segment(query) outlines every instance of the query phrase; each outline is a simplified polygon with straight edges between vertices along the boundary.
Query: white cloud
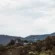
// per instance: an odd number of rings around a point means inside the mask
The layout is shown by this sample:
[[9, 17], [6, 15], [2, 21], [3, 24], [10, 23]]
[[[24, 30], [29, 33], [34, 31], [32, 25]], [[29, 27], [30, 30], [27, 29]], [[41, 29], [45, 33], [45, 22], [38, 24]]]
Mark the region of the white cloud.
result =
[[0, 3], [0, 34], [12, 35], [17, 36], [22, 36], [23, 37], [34, 34], [43, 34], [48, 33], [55, 32], [55, 21], [54, 23], [55, 19], [55, 1], [53, 0], [1, 0]]

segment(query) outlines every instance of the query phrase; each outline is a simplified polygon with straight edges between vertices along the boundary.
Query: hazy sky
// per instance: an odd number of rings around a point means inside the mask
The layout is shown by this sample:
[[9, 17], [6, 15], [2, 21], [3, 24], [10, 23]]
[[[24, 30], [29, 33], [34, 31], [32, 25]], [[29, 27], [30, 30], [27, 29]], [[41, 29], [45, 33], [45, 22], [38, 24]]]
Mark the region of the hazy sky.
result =
[[55, 0], [0, 0], [0, 34], [11, 35], [16, 36], [20, 36], [24, 37], [29, 35], [38, 34], [42, 34], [51, 33], [55, 31]]

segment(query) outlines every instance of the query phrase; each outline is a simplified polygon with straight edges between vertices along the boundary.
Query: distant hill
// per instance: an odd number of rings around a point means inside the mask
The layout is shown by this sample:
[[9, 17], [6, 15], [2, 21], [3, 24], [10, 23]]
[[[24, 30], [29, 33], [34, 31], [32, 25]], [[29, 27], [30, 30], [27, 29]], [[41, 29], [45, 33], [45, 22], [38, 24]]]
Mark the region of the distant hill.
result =
[[31, 35], [26, 37], [25, 39], [29, 41], [34, 41], [35, 42], [37, 40], [42, 40], [49, 36], [55, 36], [55, 33], [52, 33], [50, 34], [39, 35]]
[[37, 40], [41, 40], [49, 36], [55, 36], [55, 33], [52, 33], [50, 34], [38, 35], [31, 35], [24, 38], [15, 36], [4, 35], [0, 35], [0, 44], [8, 44], [6, 43], [11, 42], [9, 41], [13, 39], [17, 39], [17, 38], [22, 40], [33, 41], [33, 42]]
[[4, 35], [0, 35], [0, 44], [8, 44], [6, 43], [11, 42], [9, 41], [13, 39], [14, 40], [20, 38], [18, 39], [23, 39], [23, 38], [15, 36]]

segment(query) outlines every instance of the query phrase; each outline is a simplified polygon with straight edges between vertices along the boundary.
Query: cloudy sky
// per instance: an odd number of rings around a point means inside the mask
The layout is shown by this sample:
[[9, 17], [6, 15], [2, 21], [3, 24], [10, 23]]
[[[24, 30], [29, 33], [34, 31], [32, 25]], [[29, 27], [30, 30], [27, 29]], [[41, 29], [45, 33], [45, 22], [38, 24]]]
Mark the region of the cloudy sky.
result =
[[55, 0], [0, 0], [0, 34], [11, 35], [16, 36], [20, 36], [25, 37], [29, 35], [44, 34], [55, 32]]

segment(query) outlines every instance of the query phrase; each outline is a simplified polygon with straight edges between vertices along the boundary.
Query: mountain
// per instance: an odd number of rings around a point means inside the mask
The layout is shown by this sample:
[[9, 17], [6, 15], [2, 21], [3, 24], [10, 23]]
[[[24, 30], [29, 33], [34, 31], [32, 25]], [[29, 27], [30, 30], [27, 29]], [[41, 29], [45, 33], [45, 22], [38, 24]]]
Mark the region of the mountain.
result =
[[38, 35], [31, 35], [24, 38], [15, 36], [4, 35], [0, 35], [0, 44], [6, 44], [10, 42], [10, 40], [14, 39], [18, 39], [30, 41], [35, 42], [37, 40], [42, 40], [47, 37], [50, 36], [55, 36], [55, 33], [52, 33], [50, 34]]
[[26, 37], [25, 40], [30, 41], [34, 41], [34, 42], [38, 40], [42, 40], [49, 36], [55, 36], [55, 33], [52, 33], [50, 34], [39, 35], [31, 35]]
[[23, 38], [15, 36], [4, 35], [0, 35], [0, 44], [5, 44], [9, 43], [12, 39], [14, 40], [20, 38], [18, 39], [23, 39]]

